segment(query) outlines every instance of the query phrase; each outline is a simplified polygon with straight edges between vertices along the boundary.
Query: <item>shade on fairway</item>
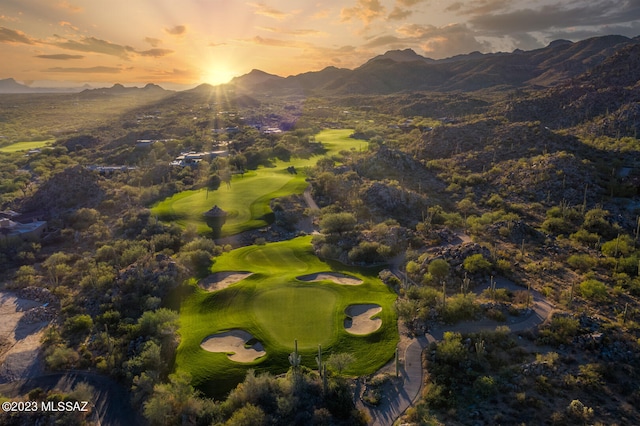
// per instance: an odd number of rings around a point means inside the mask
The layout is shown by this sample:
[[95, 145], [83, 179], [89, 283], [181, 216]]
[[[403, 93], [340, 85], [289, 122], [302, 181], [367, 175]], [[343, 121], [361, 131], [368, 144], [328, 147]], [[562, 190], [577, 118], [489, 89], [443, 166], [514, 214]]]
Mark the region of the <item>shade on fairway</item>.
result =
[[[195, 225], [199, 233], [211, 232], [204, 220], [202, 214], [217, 205], [229, 214], [222, 230], [222, 236], [233, 235], [246, 230], [259, 228], [267, 225], [271, 219], [270, 201], [275, 198], [295, 194], [301, 194], [308, 184], [305, 180], [304, 168], [317, 164], [318, 159], [337, 154], [342, 150], [360, 149], [368, 147], [367, 142], [350, 138], [354, 130], [348, 129], [326, 130], [319, 133], [314, 137], [325, 147], [325, 154], [306, 159], [293, 157], [289, 162], [279, 161], [275, 162], [275, 168], [263, 168], [240, 175], [234, 175], [229, 187], [223, 184], [216, 190], [210, 191], [205, 188], [180, 192], [154, 205], [151, 210], [153, 214], [166, 221], [172, 221], [184, 227], [190, 224]], [[295, 167], [297, 174], [291, 174], [286, 169], [291, 166]]]
[[[248, 368], [281, 373], [289, 368], [288, 356], [292, 351], [296, 339], [302, 356], [302, 364], [316, 369], [315, 357], [319, 343], [324, 348], [325, 354], [347, 352], [353, 355], [355, 360], [345, 373], [357, 375], [372, 373], [392, 358], [398, 338], [393, 303], [397, 296], [377, 278], [377, 270], [347, 267], [341, 264], [321, 261], [313, 253], [310, 235], [287, 241], [244, 247], [226, 253], [216, 258], [211, 273], [242, 270], [252, 272], [250, 276], [222, 290], [210, 292], [200, 289], [195, 283], [189, 288], [191, 293], [182, 303], [180, 313], [180, 327], [181, 343], [177, 349], [176, 368], [190, 372], [197, 386], [212, 395], [221, 395], [242, 381]], [[241, 363], [231, 361], [225, 353], [207, 352], [199, 346], [206, 337], [230, 330], [244, 330], [261, 343], [266, 352], [265, 356], [253, 362]], [[377, 304], [383, 309], [374, 317], [380, 319], [382, 327], [366, 335], [353, 335], [345, 329], [346, 310], [350, 305]], [[358, 285], [342, 285], [329, 280], [306, 282], [295, 277], [321, 272], [347, 274], [363, 281]]]

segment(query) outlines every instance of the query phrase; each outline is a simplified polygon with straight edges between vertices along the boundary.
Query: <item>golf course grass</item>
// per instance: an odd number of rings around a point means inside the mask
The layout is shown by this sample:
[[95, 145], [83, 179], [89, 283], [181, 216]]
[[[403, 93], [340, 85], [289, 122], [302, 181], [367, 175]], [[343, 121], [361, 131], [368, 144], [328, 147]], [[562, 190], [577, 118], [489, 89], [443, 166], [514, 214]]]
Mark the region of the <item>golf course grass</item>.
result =
[[[321, 261], [313, 253], [310, 235], [286, 241], [240, 248], [226, 253], [217, 258], [211, 269], [212, 273], [243, 270], [253, 272], [250, 276], [221, 290], [209, 293], [192, 283], [180, 310], [180, 328], [181, 342], [177, 350], [176, 369], [190, 372], [194, 384], [211, 396], [222, 396], [243, 380], [248, 368], [282, 374], [289, 368], [288, 356], [293, 350], [296, 339], [304, 366], [317, 369], [315, 361], [318, 345], [322, 345], [325, 360], [331, 353], [347, 352], [354, 356], [354, 362], [343, 372], [350, 375], [360, 375], [374, 372], [393, 357], [398, 338], [395, 313], [392, 305], [397, 296], [377, 278], [378, 269], [351, 268], [340, 264]], [[264, 349], [266, 355], [249, 362], [234, 362], [226, 353], [206, 351], [199, 345], [210, 336], [233, 330], [241, 330], [250, 334]], [[381, 320], [381, 327], [368, 335], [353, 335], [345, 329], [346, 310], [350, 305], [377, 304], [383, 309], [373, 317]], [[320, 272], [341, 273], [363, 280], [360, 285], [346, 285], [327, 280], [312, 282], [300, 280], [296, 277]]]
[[0, 147], [0, 152], [9, 153], [25, 151], [42, 148], [50, 145], [55, 142], [54, 138], [49, 140], [37, 141], [31, 141], [17, 142], [6, 146]]
[[[171, 221], [183, 227], [194, 225], [199, 233], [204, 234], [211, 232], [202, 214], [216, 205], [229, 214], [221, 232], [221, 236], [233, 235], [247, 230], [260, 228], [270, 223], [272, 211], [269, 206], [271, 199], [293, 194], [301, 194], [307, 186], [305, 179], [304, 168], [315, 165], [320, 158], [338, 154], [341, 150], [363, 149], [368, 146], [366, 142], [348, 137], [353, 133], [353, 129], [324, 130], [315, 136], [316, 141], [321, 142], [325, 150], [325, 154], [307, 158], [293, 158], [288, 162], [276, 161], [274, 168], [262, 168], [240, 175], [234, 175], [230, 186], [222, 185], [216, 191], [210, 191], [205, 188], [180, 192], [152, 206], [152, 214], [165, 221]], [[293, 175], [286, 170], [290, 166], [295, 167], [298, 173]]]

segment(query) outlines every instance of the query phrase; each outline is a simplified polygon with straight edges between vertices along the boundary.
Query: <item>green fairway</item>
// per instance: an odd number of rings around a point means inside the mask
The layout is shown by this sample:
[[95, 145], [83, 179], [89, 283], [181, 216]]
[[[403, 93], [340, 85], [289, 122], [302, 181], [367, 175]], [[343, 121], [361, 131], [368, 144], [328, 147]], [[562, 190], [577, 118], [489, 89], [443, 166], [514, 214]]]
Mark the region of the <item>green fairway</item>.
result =
[[[320, 158], [337, 154], [342, 150], [366, 149], [368, 145], [364, 141], [348, 138], [354, 131], [348, 128], [339, 130], [326, 130], [316, 134], [316, 140], [322, 143], [326, 151], [324, 155], [312, 157], [308, 159], [294, 158], [289, 162], [277, 161], [274, 168], [263, 168], [233, 177], [230, 187], [223, 185], [215, 191], [205, 189], [184, 191], [155, 204], [150, 211], [164, 221], [172, 221], [184, 227], [190, 224], [195, 225], [199, 233], [209, 233], [210, 229], [205, 222], [202, 214], [217, 205], [229, 214], [222, 230], [222, 236], [233, 235], [246, 230], [260, 228], [271, 222], [271, 211], [269, 204], [273, 198], [302, 193], [307, 185], [303, 168], [315, 165]], [[286, 170], [290, 166], [294, 166], [299, 173], [293, 175]]]
[[319, 343], [325, 346], [333, 339], [335, 317], [334, 313], [338, 294], [329, 289], [316, 286], [308, 286], [304, 288], [287, 285], [267, 290], [258, 294], [253, 303], [253, 309], [258, 323], [272, 339], [282, 346], [288, 346], [297, 339], [300, 349], [315, 349]]
[[[346, 351], [355, 357], [354, 363], [346, 370], [347, 374], [360, 375], [374, 372], [392, 358], [398, 339], [395, 313], [392, 305], [397, 295], [377, 279], [377, 270], [350, 268], [343, 265], [323, 262], [314, 255], [311, 245], [311, 236], [306, 236], [287, 241], [237, 249], [219, 256], [211, 269], [212, 273], [243, 270], [253, 272], [251, 276], [224, 289], [209, 294], [192, 283], [189, 294], [180, 307], [180, 328], [181, 342], [178, 348], [176, 362], [177, 369], [188, 371], [194, 379], [194, 383], [209, 394], [220, 395], [229, 390], [243, 379], [248, 368], [281, 373], [289, 368], [288, 356], [293, 350], [296, 339], [305, 365], [314, 369], [318, 343], [322, 345], [325, 355]], [[236, 329], [248, 332], [263, 345], [267, 355], [250, 362], [242, 363], [231, 361], [225, 353], [209, 352], [201, 348], [200, 343], [209, 336]], [[375, 315], [383, 321], [381, 327], [370, 334], [360, 336], [348, 333], [344, 328], [345, 309], [352, 304], [378, 304], [383, 311]], [[303, 282], [296, 277], [319, 272], [339, 272], [363, 280], [361, 285], [341, 285], [328, 280], [317, 282]]]
[[50, 140], [38, 141], [31, 141], [17, 142], [6, 146], [0, 147], [0, 152], [10, 153], [42, 148], [51, 145], [55, 140], [51, 138]]

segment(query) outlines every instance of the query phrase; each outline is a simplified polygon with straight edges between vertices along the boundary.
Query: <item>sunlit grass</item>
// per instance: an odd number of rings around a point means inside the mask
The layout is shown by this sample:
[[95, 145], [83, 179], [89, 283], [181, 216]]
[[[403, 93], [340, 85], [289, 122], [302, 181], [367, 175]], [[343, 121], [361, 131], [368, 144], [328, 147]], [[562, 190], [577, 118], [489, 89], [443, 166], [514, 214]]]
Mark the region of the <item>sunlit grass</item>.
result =
[[[188, 371], [196, 384], [212, 394], [224, 393], [243, 379], [248, 368], [280, 373], [289, 368], [288, 356], [297, 338], [303, 364], [316, 369], [315, 358], [318, 343], [323, 345], [326, 357], [330, 353], [348, 352], [354, 356], [355, 362], [346, 370], [347, 374], [360, 375], [374, 372], [392, 358], [398, 338], [395, 313], [393, 306], [396, 295], [377, 278], [377, 270], [347, 267], [340, 264], [323, 262], [314, 255], [310, 242], [312, 237], [308, 236], [287, 241], [237, 249], [217, 257], [211, 272], [236, 271], [251, 271], [253, 275], [225, 289], [210, 294], [194, 285], [191, 293], [183, 303], [180, 312], [180, 328], [181, 342], [177, 352], [176, 369]], [[232, 329], [241, 329], [250, 333], [263, 344], [268, 355], [252, 363], [242, 364], [229, 360], [226, 354], [208, 352], [199, 347], [202, 340], [210, 335]], [[344, 327], [345, 310], [350, 304], [376, 303], [384, 309], [376, 316], [382, 319], [382, 327], [369, 335], [359, 336], [347, 333]], [[342, 285], [329, 282], [305, 282], [298, 280], [298, 276], [325, 271], [341, 272], [363, 280], [361, 285]]]
[[[221, 232], [222, 236], [234, 235], [241, 232], [266, 226], [271, 221], [269, 204], [272, 199], [293, 194], [301, 194], [307, 186], [305, 168], [314, 166], [321, 157], [337, 155], [341, 151], [367, 149], [368, 145], [365, 141], [353, 139], [348, 137], [353, 133], [353, 129], [323, 130], [316, 135], [316, 141], [322, 142], [326, 154], [305, 158], [293, 158], [287, 162], [279, 160], [275, 162], [275, 167], [267, 168], [263, 167], [242, 175], [234, 175], [230, 187], [223, 184], [215, 192], [205, 189], [183, 191], [152, 206], [152, 213], [165, 221], [172, 221], [183, 227], [194, 225], [199, 233], [207, 233], [211, 231], [204, 220], [203, 213], [217, 205], [229, 214]], [[291, 166], [295, 167], [298, 174], [291, 174], [286, 169]]]
[[0, 152], [11, 153], [15, 152], [26, 151], [34, 149], [39, 149], [51, 145], [56, 140], [52, 139], [47, 140], [39, 141], [30, 141], [16, 142], [12, 144], [6, 146], [0, 147]]

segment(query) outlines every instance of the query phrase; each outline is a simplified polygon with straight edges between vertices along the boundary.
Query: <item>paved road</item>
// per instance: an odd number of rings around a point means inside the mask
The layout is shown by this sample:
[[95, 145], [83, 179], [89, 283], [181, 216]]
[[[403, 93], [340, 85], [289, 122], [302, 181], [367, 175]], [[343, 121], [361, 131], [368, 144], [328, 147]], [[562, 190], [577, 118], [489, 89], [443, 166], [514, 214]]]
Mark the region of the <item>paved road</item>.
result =
[[[531, 296], [532, 306], [528, 314], [512, 319], [506, 323], [485, 319], [477, 321], [469, 321], [450, 326], [444, 325], [432, 328], [424, 337], [412, 339], [405, 352], [403, 366], [401, 373], [402, 381], [398, 383], [394, 389], [385, 394], [386, 400], [376, 407], [368, 407], [359, 400], [358, 407], [368, 413], [372, 426], [389, 426], [417, 401], [423, 381], [424, 373], [421, 360], [422, 352], [429, 344], [443, 339], [444, 332], [450, 331], [464, 333], [471, 333], [486, 330], [494, 330], [499, 326], [507, 325], [512, 332], [519, 332], [533, 328], [543, 322], [553, 310], [553, 306], [548, 303], [542, 294], [531, 289]], [[505, 288], [511, 291], [527, 290], [504, 277], [496, 277], [496, 289]], [[401, 280], [406, 279], [399, 266], [403, 263], [403, 257], [398, 257], [391, 262], [390, 269]], [[464, 235], [457, 235], [462, 242], [470, 242], [469, 238]], [[487, 287], [474, 290], [479, 294]]]
[[309, 209], [314, 210], [319, 210], [319, 208], [315, 201], [311, 195], [312, 186], [309, 184], [305, 190], [303, 194], [303, 197]]
[[369, 407], [360, 402], [358, 408], [362, 409], [367, 412], [371, 420], [370, 425], [375, 426], [383, 426], [392, 425], [395, 420], [403, 414], [405, 410], [413, 404], [419, 396], [421, 387], [423, 382], [422, 355], [422, 351], [428, 344], [426, 338], [413, 339], [405, 350], [403, 355], [400, 355], [401, 367], [399, 371], [400, 375], [400, 381], [394, 384], [394, 388], [389, 392], [385, 394], [385, 398], [378, 407]]

